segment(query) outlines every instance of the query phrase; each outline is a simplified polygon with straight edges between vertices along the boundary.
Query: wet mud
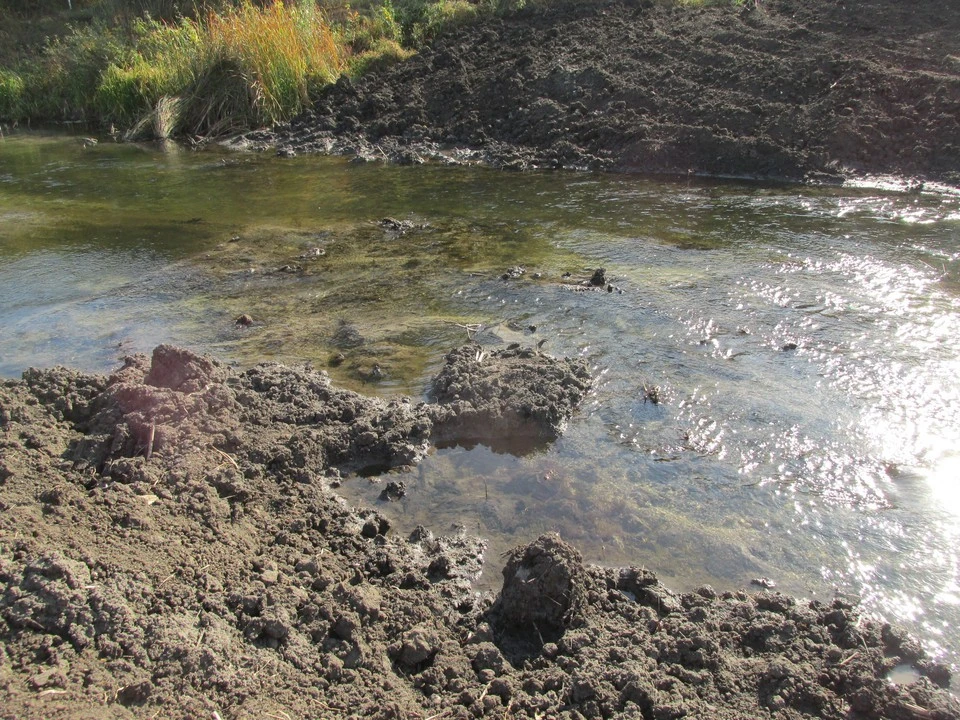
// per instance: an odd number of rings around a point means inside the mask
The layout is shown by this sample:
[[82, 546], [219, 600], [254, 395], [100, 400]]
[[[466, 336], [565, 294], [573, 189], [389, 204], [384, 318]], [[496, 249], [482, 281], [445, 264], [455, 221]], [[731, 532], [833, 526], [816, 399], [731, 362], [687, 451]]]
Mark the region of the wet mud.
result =
[[[519, 432], [520, 415], [542, 442], [562, 431], [589, 381], [579, 363], [508, 350], [477, 358], [475, 345], [451, 353], [435, 384], [435, 402], [371, 398], [334, 387], [325, 373], [268, 363], [241, 371], [173, 346], [159, 346], [150, 358], [135, 355], [109, 376], [59, 369], [31, 370], [0, 389], [0, 717], [9, 718], [336, 718], [747, 718], [958, 718], [960, 706], [945, 690], [950, 671], [925, 657], [917, 643], [895, 628], [864, 620], [844, 601], [807, 603], [771, 591], [674, 594], [643, 566], [616, 569], [585, 566], [577, 549], [548, 534], [504, 557], [503, 588], [496, 594], [476, 593], [470, 584], [481, 568], [486, 543], [462, 532], [438, 536], [424, 526], [401, 538], [376, 510], [349, 507], [335, 492], [345, 476], [372, 466], [393, 467], [388, 496], [403, 492], [402, 468], [416, 463], [435, 439], [476, 441], [476, 426], [449, 418], [474, 413], [488, 428], [497, 417]], [[916, 669], [918, 680], [902, 687], [885, 679], [890, 669], [905, 663]], [[514, 402], [513, 377], [527, 386]]]
[[700, 8], [650, 0], [627, 2], [557, 3], [450, 31], [409, 61], [351, 83], [346, 77], [325, 92], [312, 110], [273, 132], [252, 133], [238, 143], [248, 147], [276, 148], [280, 154], [329, 153], [407, 164], [426, 162], [485, 163], [505, 169], [568, 168], [745, 177], [831, 183], [871, 174], [895, 175], [960, 185], [960, 15], [948, 0], [909, 4], [884, 0], [840, 3], [823, 0], [767, 0]]
[[585, 397], [592, 382], [585, 360], [553, 359], [531, 347], [515, 347], [493, 351], [476, 345], [466, 345], [447, 354], [445, 365], [433, 382], [431, 395], [436, 404], [430, 411], [434, 424], [434, 440], [439, 445], [460, 445], [483, 444], [497, 451], [507, 451], [516, 454], [532, 451], [559, 437], [570, 414], [569, 408], [577, 407]]

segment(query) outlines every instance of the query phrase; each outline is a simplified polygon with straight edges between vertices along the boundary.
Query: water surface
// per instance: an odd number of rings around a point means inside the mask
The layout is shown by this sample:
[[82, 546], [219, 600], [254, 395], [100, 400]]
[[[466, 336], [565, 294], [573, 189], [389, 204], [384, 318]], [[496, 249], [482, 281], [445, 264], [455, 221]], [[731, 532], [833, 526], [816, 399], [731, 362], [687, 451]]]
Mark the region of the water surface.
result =
[[[573, 174], [508, 174], [482, 169], [364, 165], [331, 158], [287, 158], [102, 143], [88, 148], [70, 138], [20, 134], [0, 141], [0, 375], [16, 376], [29, 365], [63, 364], [106, 371], [124, 354], [172, 341], [246, 365], [265, 359], [312, 363], [362, 393], [422, 395], [445, 350], [466, 340], [469, 327], [483, 344], [545, 342], [544, 351], [587, 358], [598, 378], [597, 387], [558, 443], [521, 457], [477, 447], [440, 449], [404, 478], [410, 491], [401, 502], [382, 506], [400, 532], [422, 523], [441, 533], [457, 527], [491, 538], [490, 566], [482, 581], [496, 586], [500, 551], [553, 529], [574, 542], [592, 562], [646, 565], [677, 589], [742, 587], [763, 576], [789, 592], [828, 600], [839, 592], [859, 597], [869, 612], [912, 628], [931, 652], [955, 664], [960, 648], [960, 198], [948, 195]], [[614, 292], [576, 291], [569, 283], [604, 267]], [[380, 487], [359, 477], [342, 488], [357, 503], [375, 503]], [[411, 223], [402, 234], [379, 222], [386, 217]], [[248, 329], [234, 323], [245, 312], [256, 322]], [[500, 278], [516, 265], [526, 269], [518, 278]]]

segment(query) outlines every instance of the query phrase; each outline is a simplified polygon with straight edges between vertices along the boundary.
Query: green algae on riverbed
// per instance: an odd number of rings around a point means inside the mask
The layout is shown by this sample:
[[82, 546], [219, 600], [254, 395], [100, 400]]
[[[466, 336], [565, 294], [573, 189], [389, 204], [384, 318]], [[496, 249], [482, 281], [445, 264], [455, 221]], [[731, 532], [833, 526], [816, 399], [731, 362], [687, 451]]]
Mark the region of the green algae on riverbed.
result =
[[[472, 331], [488, 320], [457, 298], [460, 288], [479, 277], [496, 277], [501, 270], [523, 262], [532, 274], [537, 272], [559, 283], [564, 268], [581, 266], [584, 260], [571, 253], [558, 253], [545, 237], [510, 228], [505, 223], [491, 224], [454, 219], [405, 218], [402, 222], [392, 218], [372, 219], [347, 230], [285, 231], [267, 226], [245, 229], [192, 262], [211, 277], [210, 289], [192, 299], [198, 306], [219, 308], [222, 323], [248, 314], [253, 322], [238, 327], [224, 345], [230, 352], [285, 361], [306, 358], [327, 369], [339, 381], [350, 387], [378, 386], [380, 392], [423, 392], [418, 382], [444, 349], [472, 337]], [[521, 312], [512, 327], [500, 332], [520, 336], [533, 334], [521, 324]], [[370, 377], [374, 365], [380, 366], [382, 377]]]

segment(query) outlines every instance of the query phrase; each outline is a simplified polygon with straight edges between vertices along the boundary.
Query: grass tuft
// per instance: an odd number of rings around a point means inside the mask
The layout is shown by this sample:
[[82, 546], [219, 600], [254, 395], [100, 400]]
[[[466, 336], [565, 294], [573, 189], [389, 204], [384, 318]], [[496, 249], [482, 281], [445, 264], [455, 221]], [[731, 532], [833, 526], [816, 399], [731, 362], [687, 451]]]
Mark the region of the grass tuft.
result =
[[[344, 58], [333, 32], [314, 5], [307, 3], [289, 8], [278, 1], [262, 10], [249, 4], [222, 14], [209, 14], [206, 19], [203, 64], [208, 75], [218, 68], [226, 71], [228, 80], [242, 78], [246, 85], [248, 106], [241, 117], [255, 125], [269, 124], [285, 119], [306, 107], [312, 94], [324, 85], [335, 80], [344, 66]], [[237, 90], [228, 86], [227, 92], [232, 95]]]
[[0, 69], [0, 118], [5, 118], [15, 121], [25, 115], [24, 100], [24, 90], [25, 86], [23, 78], [16, 72]]
[[347, 74], [353, 78], [361, 76], [367, 73], [379, 71], [404, 60], [415, 54], [413, 50], [404, 49], [395, 39], [376, 39], [365, 51], [351, 56], [347, 64]]
[[175, 21], [158, 21], [146, 16], [73, 27], [69, 33], [48, 42], [26, 71], [0, 70], [0, 119], [16, 120], [21, 117], [88, 122], [136, 129], [136, 134], [164, 137], [182, 132], [205, 133], [270, 124], [285, 120], [305, 108], [319, 88], [332, 81], [345, 69], [348, 51], [312, 1], [285, 4], [277, 0], [262, 7], [246, 1], [217, 13], [210, 11], [198, 19], [183, 17]]
[[402, 29], [403, 43], [411, 47], [421, 47], [437, 36], [442, 29], [449, 26], [472, 21], [494, 6], [480, 5], [463, 0], [397, 0], [396, 13], [397, 20]]
[[141, 18], [132, 25], [133, 47], [119, 54], [101, 72], [100, 80], [94, 92], [94, 107], [101, 124], [130, 125], [152, 114], [162, 99], [177, 94], [194, 82], [202, 48], [202, 35], [196, 23], [185, 19], [176, 24], [166, 24]]

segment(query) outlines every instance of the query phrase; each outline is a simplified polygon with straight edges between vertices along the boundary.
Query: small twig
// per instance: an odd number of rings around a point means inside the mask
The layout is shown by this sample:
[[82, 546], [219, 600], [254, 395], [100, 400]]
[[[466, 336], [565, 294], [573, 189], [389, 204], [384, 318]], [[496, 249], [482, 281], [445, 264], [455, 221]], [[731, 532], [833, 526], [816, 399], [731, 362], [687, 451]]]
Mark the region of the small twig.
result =
[[852, 654], [837, 664], [838, 667], [846, 665], [859, 655], [859, 651], [854, 651]]
[[211, 446], [214, 451], [218, 453], [226, 459], [233, 465], [235, 469], [239, 470], [240, 469], [237, 463], [232, 456], [225, 452], [215, 447]]
[[150, 428], [145, 456], [146, 460], [149, 461], [152, 455], [155, 437], [156, 423], [152, 421]]
[[37, 697], [42, 697], [48, 695], [53, 695], [66, 694], [68, 690], [58, 689], [48, 689], [42, 691], [37, 694]]
[[901, 705], [904, 709], [912, 713], [915, 717], [924, 719], [933, 717], [933, 713], [929, 710], [915, 704], [906, 702], [901, 703]]
[[483, 690], [475, 702], [481, 702], [487, 695], [491, 685], [491, 683], [487, 683]]
[[477, 323], [465, 324], [454, 321], [450, 321], [444, 320], [445, 323], [454, 325], [467, 331], [468, 339], [472, 340], [474, 336], [480, 332], [484, 327], [483, 323]]
[[481, 323], [473, 323], [465, 324], [454, 321], [445, 320], [441, 321], [447, 324], [451, 324], [469, 331], [476, 331], [481, 328], [482, 328], [483, 324]]
[[536, 631], [540, 641], [541, 645], [545, 645], [546, 644], [542, 635], [536, 623], [537, 622], [533, 622], [533, 625]]

